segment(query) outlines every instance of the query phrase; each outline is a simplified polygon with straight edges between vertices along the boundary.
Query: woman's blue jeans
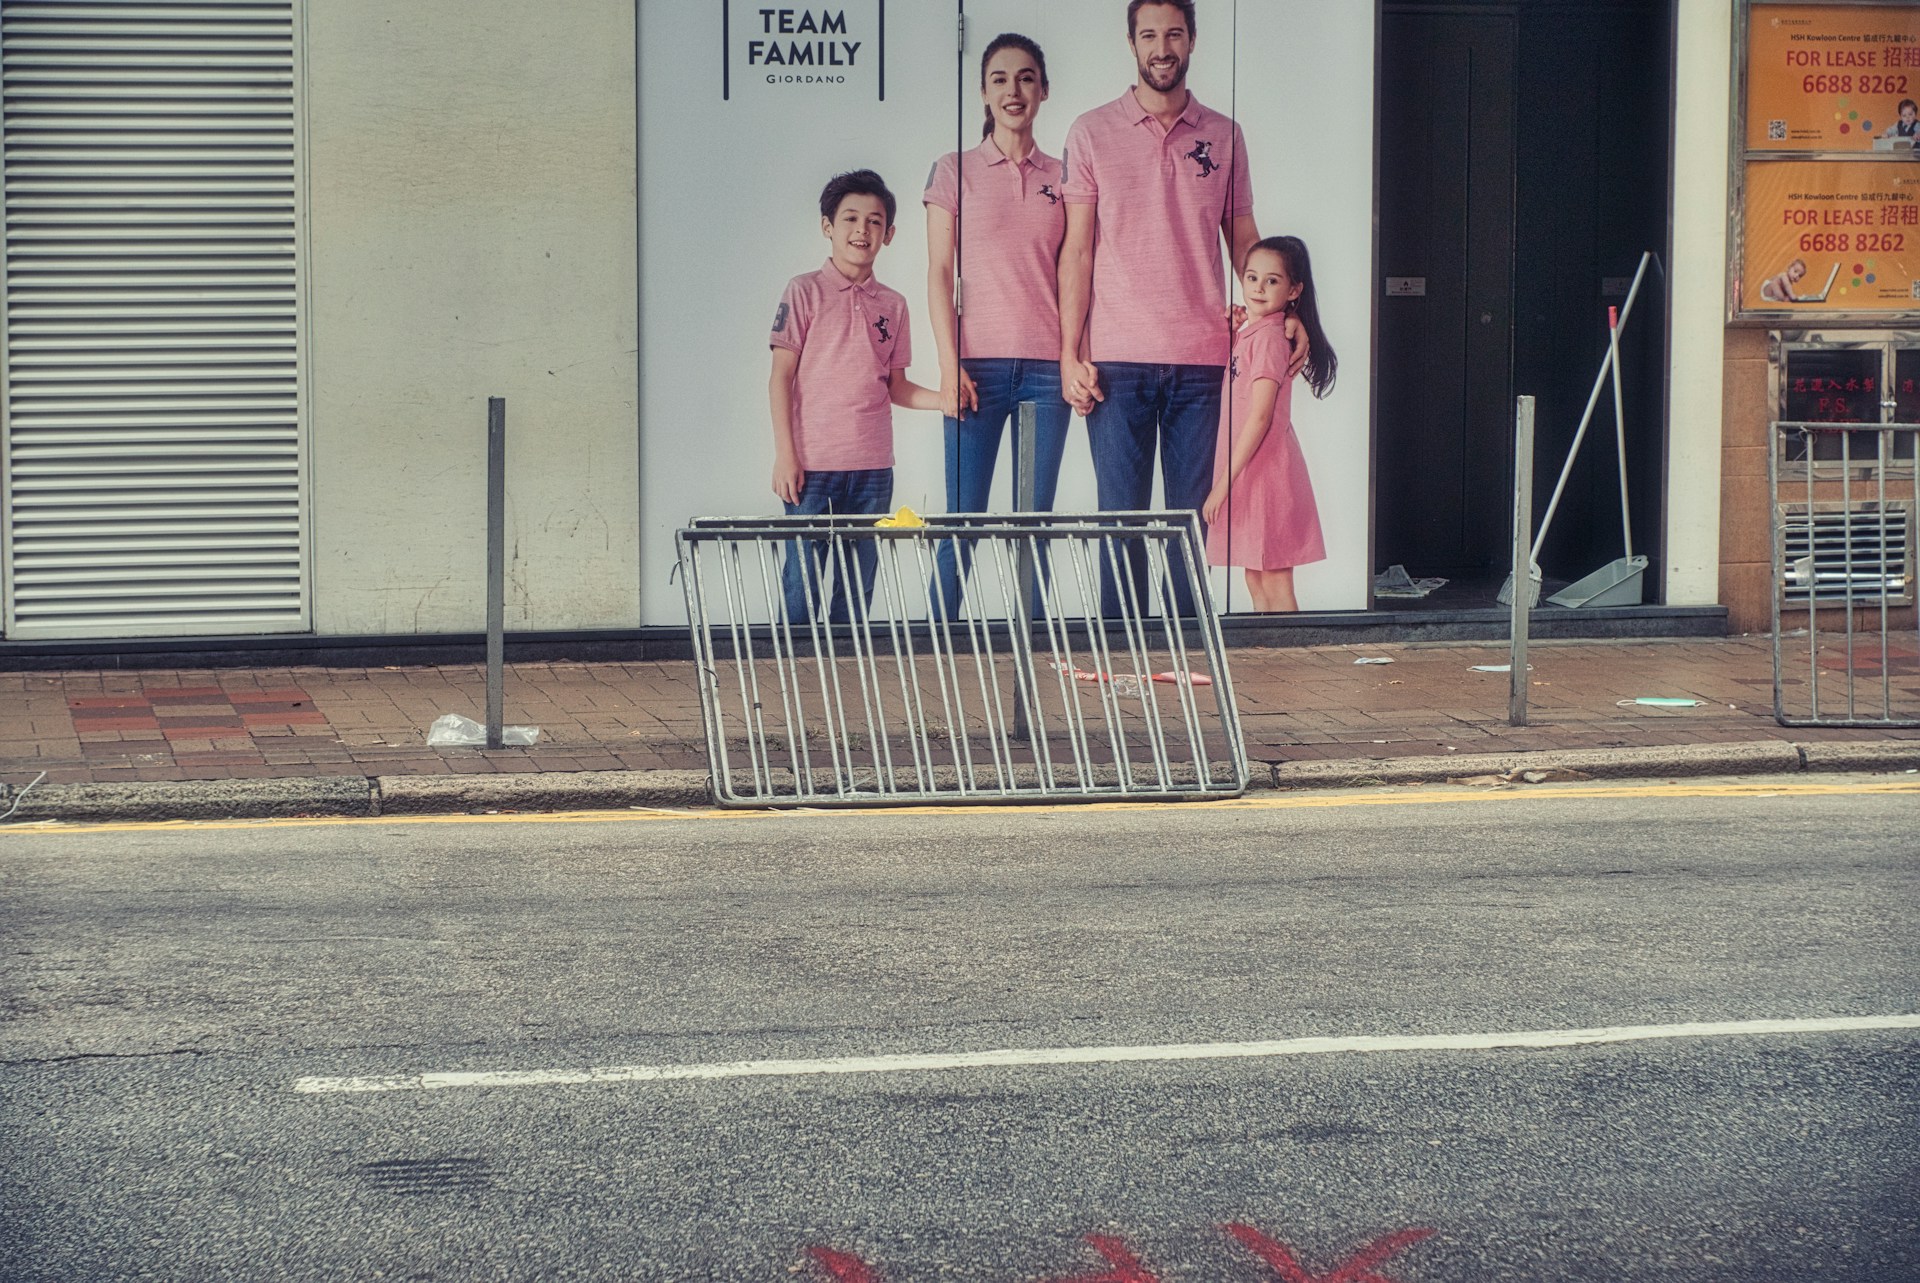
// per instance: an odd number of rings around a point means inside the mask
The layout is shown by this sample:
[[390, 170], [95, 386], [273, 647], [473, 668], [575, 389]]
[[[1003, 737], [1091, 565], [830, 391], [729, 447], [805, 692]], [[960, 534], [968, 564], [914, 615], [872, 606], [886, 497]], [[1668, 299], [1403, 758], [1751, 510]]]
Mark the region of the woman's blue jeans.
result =
[[[945, 469], [948, 511], [956, 513], [986, 512], [1003, 431], [1023, 400], [1035, 403], [1037, 433], [1033, 487], [1033, 510], [1052, 511], [1072, 411], [1063, 399], [1058, 362], [1012, 358], [970, 358], [960, 362], [978, 389], [979, 407], [961, 419], [945, 418]], [[936, 581], [929, 593], [934, 618], [949, 618], [959, 612], [965, 578], [971, 569], [973, 549], [969, 542], [948, 540], [940, 543], [936, 553]], [[1012, 448], [1016, 501], [1020, 482], [1017, 437]], [[1041, 570], [1045, 572], [1044, 543]]]

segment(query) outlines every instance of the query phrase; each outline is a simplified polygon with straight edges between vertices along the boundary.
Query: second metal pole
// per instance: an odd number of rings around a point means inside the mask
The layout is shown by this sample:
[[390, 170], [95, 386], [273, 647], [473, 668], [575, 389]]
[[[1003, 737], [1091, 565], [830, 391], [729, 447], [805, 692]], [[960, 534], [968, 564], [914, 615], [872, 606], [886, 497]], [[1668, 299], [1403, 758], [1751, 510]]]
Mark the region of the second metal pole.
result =
[[505, 416], [505, 398], [493, 397], [488, 400], [487, 471], [487, 579], [485, 727], [487, 748], [503, 748], [504, 572]]
[[[1035, 402], [1023, 401], [1018, 404], [1015, 418], [1013, 507], [1017, 513], [1031, 512], [1034, 505], [1034, 473], [1037, 454], [1037, 412]], [[1035, 574], [1034, 559], [1030, 542], [1022, 540], [1016, 551], [1016, 591], [1018, 598], [1012, 609], [1016, 662], [1022, 663], [1031, 672], [1032, 614]], [[1026, 701], [1016, 695], [1013, 735], [1023, 741], [1031, 739], [1031, 723]]]
[[1524, 590], [1530, 575], [1532, 531], [1531, 507], [1532, 503], [1535, 397], [1521, 396], [1517, 398], [1514, 464], [1513, 547], [1512, 552], [1513, 566], [1511, 618], [1509, 724], [1520, 727], [1528, 724], [1528, 628], [1532, 594]]

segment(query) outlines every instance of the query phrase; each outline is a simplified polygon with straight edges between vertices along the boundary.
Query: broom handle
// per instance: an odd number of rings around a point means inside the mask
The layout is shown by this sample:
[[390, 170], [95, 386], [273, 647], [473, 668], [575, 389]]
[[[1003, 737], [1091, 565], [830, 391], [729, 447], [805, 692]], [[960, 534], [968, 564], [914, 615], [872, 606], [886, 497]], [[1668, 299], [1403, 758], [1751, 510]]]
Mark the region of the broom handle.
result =
[[[1536, 561], [1563, 493], [1603, 387], [1607, 382], [1613, 363], [1614, 344], [1610, 341], [1609, 349], [1597, 375], [1573, 442], [1530, 551], [1530, 560]], [[1617, 329], [1624, 329], [1629, 318], [1648, 263], [1653, 255], [1644, 251], [1622, 310]]]
[[1625, 557], [1630, 560], [1633, 556], [1624, 420], [1624, 404], [1622, 399], [1618, 341], [1618, 325], [1610, 307], [1610, 346], [1611, 368], [1615, 408], [1616, 428]]

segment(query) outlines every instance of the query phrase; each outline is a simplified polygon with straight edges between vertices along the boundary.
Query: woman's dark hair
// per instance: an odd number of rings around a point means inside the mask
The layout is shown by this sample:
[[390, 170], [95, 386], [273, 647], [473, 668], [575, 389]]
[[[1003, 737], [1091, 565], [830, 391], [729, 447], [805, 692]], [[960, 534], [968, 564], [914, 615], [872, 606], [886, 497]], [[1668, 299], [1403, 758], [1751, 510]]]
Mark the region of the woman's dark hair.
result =
[[[1025, 52], [1032, 58], [1038, 70], [1040, 86], [1043, 91], [1049, 88], [1045, 57], [1041, 47], [1029, 37], [1015, 33], [1002, 33], [987, 45], [981, 60], [981, 90], [985, 91], [989, 63], [998, 52], [1011, 48]], [[995, 127], [991, 107], [984, 107], [985, 117], [982, 135], [983, 139], [991, 136]]]
[[1249, 252], [1268, 251], [1280, 255], [1285, 263], [1288, 276], [1300, 286], [1300, 294], [1289, 307], [1306, 333], [1310, 346], [1304, 376], [1316, 397], [1325, 397], [1334, 385], [1337, 371], [1337, 357], [1326, 337], [1318, 315], [1316, 293], [1312, 278], [1310, 257], [1304, 242], [1294, 236], [1273, 236], [1257, 242]]
[[1138, 11], [1147, 4], [1165, 4], [1178, 8], [1183, 15], [1189, 40], [1197, 38], [1197, 23], [1194, 0], [1130, 0], [1127, 13], [1128, 21], [1128, 33], [1130, 41], [1137, 33], [1137, 23], [1136, 19]]
[[867, 168], [836, 175], [823, 189], [820, 199], [821, 217], [829, 222], [835, 221], [840, 203], [849, 195], [870, 195], [882, 201], [886, 216], [886, 225], [890, 229], [894, 226], [897, 209], [896, 198], [876, 172]]

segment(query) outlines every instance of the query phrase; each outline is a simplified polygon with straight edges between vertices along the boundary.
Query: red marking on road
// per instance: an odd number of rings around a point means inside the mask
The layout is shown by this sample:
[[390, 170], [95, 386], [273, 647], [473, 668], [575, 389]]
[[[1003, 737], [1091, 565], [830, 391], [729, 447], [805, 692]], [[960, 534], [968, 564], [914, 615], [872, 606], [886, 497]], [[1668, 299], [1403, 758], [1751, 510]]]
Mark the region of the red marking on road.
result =
[[1432, 1228], [1412, 1228], [1391, 1233], [1367, 1245], [1328, 1275], [1316, 1275], [1308, 1271], [1298, 1260], [1288, 1245], [1268, 1237], [1250, 1226], [1236, 1223], [1224, 1226], [1225, 1231], [1268, 1264], [1285, 1283], [1393, 1283], [1383, 1276], [1373, 1273], [1373, 1267], [1406, 1248], [1433, 1235], [1437, 1231]]
[[824, 1246], [814, 1246], [807, 1249], [809, 1254], [822, 1266], [836, 1283], [879, 1283], [879, 1275], [875, 1269], [859, 1258]]
[[1103, 1273], [1052, 1280], [1048, 1283], [1159, 1283], [1158, 1276], [1148, 1271], [1120, 1238], [1106, 1235], [1088, 1234], [1084, 1241], [1103, 1257], [1113, 1268]]

